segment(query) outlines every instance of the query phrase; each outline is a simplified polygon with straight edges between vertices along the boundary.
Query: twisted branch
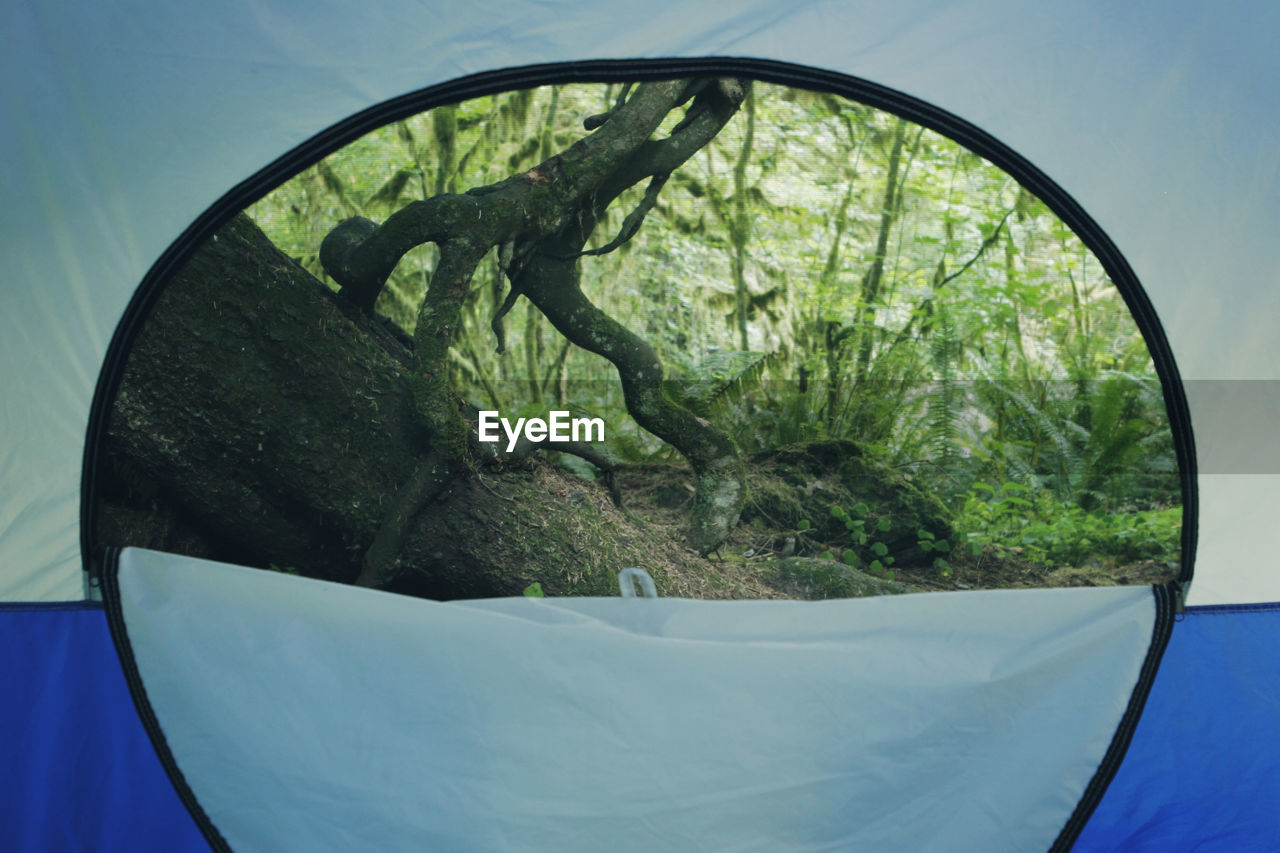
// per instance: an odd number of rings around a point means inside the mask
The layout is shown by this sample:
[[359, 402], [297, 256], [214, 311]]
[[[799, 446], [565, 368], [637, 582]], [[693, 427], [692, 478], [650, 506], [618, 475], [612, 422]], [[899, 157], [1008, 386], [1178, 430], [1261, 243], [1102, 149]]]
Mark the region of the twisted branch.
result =
[[[447, 354], [461, 319], [461, 307], [477, 265], [491, 247], [517, 244], [526, 263], [509, 271], [512, 291], [505, 305], [524, 292], [566, 338], [611, 360], [619, 371], [629, 411], [641, 425], [677, 448], [691, 463], [698, 481], [691, 541], [704, 554], [719, 545], [736, 524], [744, 496], [742, 475], [732, 441], [710, 424], [668, 399], [661, 389], [662, 366], [650, 346], [590, 303], [578, 288], [577, 262], [590, 234], [611, 203], [629, 187], [647, 178], [651, 182], [642, 204], [627, 218], [617, 239], [596, 254], [616, 248], [636, 233], [669, 174], [715, 137], [740, 106], [750, 84], [739, 80], [679, 80], [642, 83], [602, 119], [593, 133], [526, 172], [463, 194], [445, 194], [407, 205], [380, 225], [366, 219], [349, 219], [338, 225], [321, 243], [320, 262], [349, 300], [368, 312], [400, 259], [413, 248], [429, 241], [442, 247], [440, 261], [428, 286], [415, 331], [414, 377], [415, 407], [430, 451], [401, 490], [365, 558], [361, 584], [383, 586], [393, 574], [396, 549], [419, 510], [443, 490], [449, 479], [450, 460], [465, 453], [465, 430], [446, 376]], [[670, 111], [693, 98], [685, 117], [665, 139], [650, 138]]]

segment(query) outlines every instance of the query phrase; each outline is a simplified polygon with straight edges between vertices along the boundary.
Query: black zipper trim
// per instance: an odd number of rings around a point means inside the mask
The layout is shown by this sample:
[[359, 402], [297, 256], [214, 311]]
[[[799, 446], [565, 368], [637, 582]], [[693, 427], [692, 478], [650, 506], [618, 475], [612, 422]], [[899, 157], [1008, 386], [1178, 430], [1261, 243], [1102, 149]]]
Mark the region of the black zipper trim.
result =
[[1152, 304], [1122, 254], [1097, 223], [1067, 193], [1021, 155], [962, 118], [904, 93], [844, 74], [769, 60], [733, 58], [699, 58], [695, 59], [605, 60], [539, 65], [488, 72], [419, 90], [371, 107], [328, 128], [231, 189], [191, 224], [153, 265], [132, 298], [110, 342], [90, 410], [83, 458], [81, 506], [81, 553], [91, 581], [99, 573], [90, 556], [98, 552], [94, 514], [98, 489], [96, 471], [107, 423], [129, 349], [164, 284], [219, 227], [287, 179], [368, 132], [435, 106], [521, 87], [576, 82], [612, 82], [685, 76], [738, 74], [769, 82], [831, 92], [897, 114], [949, 137], [1006, 171], [1054, 211], [1099, 259], [1124, 300], [1145, 340], [1162, 386], [1180, 473], [1183, 508], [1179, 581], [1185, 586], [1192, 580], [1197, 540], [1198, 504], [1195, 449], [1187, 399], [1169, 344]]
[[193, 222], [156, 261], [133, 296], [110, 342], [91, 406], [84, 451], [81, 496], [81, 552], [91, 585], [101, 575], [111, 632], [145, 725], [179, 794], [215, 850], [229, 850], [183, 780], [145, 696], [129, 646], [115, 582], [115, 557], [99, 563], [94, 512], [98, 490], [96, 471], [109, 417], [130, 347], [164, 285], [207, 238], [239, 212], [313, 163], [373, 130], [436, 106], [518, 88], [576, 82], [617, 82], [691, 76], [737, 75], [840, 95], [898, 115], [947, 136], [1001, 168], [1040, 199], [1092, 250], [1121, 294], [1147, 344], [1162, 387], [1180, 472], [1183, 512], [1180, 571], [1176, 583], [1156, 588], [1156, 635], [1122, 723], [1104, 760], [1052, 850], [1069, 850], [1117, 770], [1130, 741], [1168, 639], [1177, 606], [1192, 578], [1197, 539], [1198, 504], [1195, 449], [1186, 395], [1164, 329], [1130, 265], [1102, 229], [1069, 194], [1018, 153], [964, 119], [907, 94], [845, 74], [770, 60], [724, 57], [686, 59], [599, 60], [537, 65], [487, 72], [421, 89], [370, 107], [320, 132], [228, 191]]
[[1207, 605], [1195, 605], [1185, 608], [1186, 612], [1192, 614], [1217, 614], [1271, 612], [1280, 612], [1280, 602], [1259, 602], [1257, 603], [1223, 604]]
[[149, 700], [129, 639], [120, 596], [118, 576], [120, 549], [112, 547], [104, 550], [100, 559], [103, 602], [111, 635], [134, 706], [157, 756], [175, 791], [214, 853], [231, 853], [231, 849], [200, 804], [178, 765], [168, 744], [159, 721]]
[[66, 611], [97, 611], [103, 609], [102, 602], [83, 600], [81, 601], [32, 602], [22, 602], [10, 601], [0, 602], [0, 613], [11, 612], [43, 612]]
[[[1172, 583], [1152, 587], [1156, 611], [1152, 639], [1128, 704], [1107, 751], [1068, 820], [1048, 853], [1066, 853], [1072, 848], [1105, 794], [1121, 765], [1132, 740], [1156, 677], [1156, 673], [1171, 636], [1177, 608], [1177, 593]], [[120, 548], [109, 548], [104, 552], [102, 579], [105, 610], [111, 634], [133, 702], [155, 752], [181, 801], [214, 853], [231, 853], [232, 849], [208, 816], [179, 768], [148, 698], [130, 643], [123, 614], [117, 575]], [[1234, 611], [1242, 608], [1206, 606], [1194, 609], [1201, 611]], [[1280, 610], [1280, 604], [1251, 606], [1249, 610]], [[83, 609], [98, 609], [95, 603]]]
[[1129, 747], [1155, 680], [1156, 673], [1171, 636], [1177, 613], [1179, 593], [1175, 589], [1175, 582], [1153, 587], [1156, 612], [1151, 643], [1125, 712], [1103, 759], [1072, 814], [1051, 848], [1049, 853], [1065, 853], [1072, 848], [1105, 794], [1121, 765]]

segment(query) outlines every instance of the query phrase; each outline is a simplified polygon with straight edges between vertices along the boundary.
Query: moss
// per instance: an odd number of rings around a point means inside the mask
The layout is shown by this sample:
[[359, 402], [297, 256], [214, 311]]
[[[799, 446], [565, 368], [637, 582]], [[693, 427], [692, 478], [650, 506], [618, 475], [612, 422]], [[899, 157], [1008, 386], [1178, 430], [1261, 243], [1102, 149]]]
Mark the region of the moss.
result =
[[781, 588], [806, 598], [818, 600], [899, 594], [916, 591], [906, 584], [875, 577], [835, 561], [818, 558], [790, 557], [775, 561], [771, 566], [771, 581]]
[[483, 471], [459, 482], [445, 501], [431, 504], [418, 522], [410, 553], [404, 555], [401, 563], [411, 567], [390, 588], [396, 591], [433, 598], [477, 597], [519, 595], [530, 583], [539, 582], [548, 596], [617, 596], [617, 572], [630, 565], [643, 568], [653, 576], [661, 594], [669, 594], [668, 576], [639, 529], [613, 506], [605, 488], [579, 479], [540, 460], [534, 459], [502, 471]]
[[[867, 563], [880, 556], [892, 556], [895, 565], [929, 565], [937, 555], [920, 550], [918, 531], [927, 529], [938, 541], [953, 537], [949, 514], [938, 500], [920, 490], [898, 472], [864, 455], [853, 442], [825, 442], [788, 447], [753, 457], [748, 467], [751, 497], [743, 511], [743, 521], [759, 519], [774, 529], [795, 530], [808, 525], [810, 539], [853, 550]], [[867, 542], [859, 542], [856, 534], [850, 530], [841, 514], [860, 522], [867, 535]], [[868, 549], [880, 542], [888, 549], [886, 555], [875, 554]]]

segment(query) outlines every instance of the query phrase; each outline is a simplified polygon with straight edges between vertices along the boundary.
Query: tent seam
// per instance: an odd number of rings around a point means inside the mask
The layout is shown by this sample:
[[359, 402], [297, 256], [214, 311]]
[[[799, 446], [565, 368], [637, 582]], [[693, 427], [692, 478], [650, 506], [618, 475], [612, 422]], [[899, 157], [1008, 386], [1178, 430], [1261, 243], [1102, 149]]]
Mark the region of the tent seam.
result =
[[[1136, 320], [1160, 377], [1179, 464], [1183, 499], [1182, 560], [1177, 584], [1186, 585], [1192, 578], [1197, 535], [1198, 500], [1194, 440], [1185, 392], [1162, 325], [1137, 276], [1105, 232], [1064, 189], [1010, 147], [964, 119], [918, 98], [851, 75], [793, 64], [751, 58], [707, 57], [690, 59], [598, 60], [528, 66], [485, 72], [411, 92], [374, 105], [323, 130], [230, 189], [192, 222], [157, 260], [134, 293], [108, 347], [91, 406], [84, 450], [81, 497], [81, 554], [90, 582], [100, 581], [110, 629], [137, 711], [176, 792], [215, 851], [231, 850], [203, 809], [176, 764], [148, 698], [127, 636], [117, 581], [119, 549], [108, 549], [104, 560], [95, 542], [96, 474], [112, 405], [132, 343], [158, 297], [175, 272], [218, 227], [281, 182], [367, 132], [427, 108], [522, 86], [662, 78], [679, 76], [742, 73], [767, 82], [783, 82], [844, 95], [920, 123], [965, 146], [999, 166], [1046, 203], [1098, 257]], [[1144, 707], [1174, 624], [1174, 584], [1154, 587], [1156, 615], [1151, 644], [1125, 712], [1100, 765], [1051, 849], [1058, 852], [1071, 849], [1122, 763]]]
[[109, 631], [119, 659], [127, 686], [140, 720], [158, 759], [174, 790], [214, 853], [231, 853], [232, 849], [204, 810], [179, 767], [148, 697], [137, 662], [133, 653], [124, 616], [118, 579], [120, 548], [107, 548], [102, 558], [101, 581]]
[[1152, 639], [1128, 704], [1105, 755], [1072, 814], [1051, 848], [1049, 853], [1066, 853], [1071, 850], [1117, 774], [1131, 743], [1152, 688], [1161, 660], [1168, 645], [1176, 619], [1176, 597], [1175, 584], [1165, 584], [1152, 587], [1156, 612], [1154, 621]]

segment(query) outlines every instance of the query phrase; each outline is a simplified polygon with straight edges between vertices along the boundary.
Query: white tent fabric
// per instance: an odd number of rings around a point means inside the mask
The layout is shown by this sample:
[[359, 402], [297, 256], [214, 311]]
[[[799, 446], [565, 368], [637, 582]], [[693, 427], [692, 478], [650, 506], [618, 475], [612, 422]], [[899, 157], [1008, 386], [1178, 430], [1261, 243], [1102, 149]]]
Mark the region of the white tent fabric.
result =
[[[1030, 4], [1009, 0], [893, 3], [756, 0], [727, 7], [660, 1], [612, 5], [607, 16], [587, 2], [483, 2], [443, 10], [404, 0], [305, 8], [281, 0], [196, 6], [135, 0], [112, 4], [10, 0], [0, 6], [0, 106], [0, 255], [4, 260], [0, 293], [0, 483], [0, 600], [59, 600], [82, 596], [77, 533], [81, 448], [93, 390], [112, 331], [136, 286], [154, 261], [204, 210], [244, 179], [338, 120], [394, 96], [484, 70], [581, 59], [728, 56], [784, 60], [855, 75], [918, 97], [980, 126], [1043, 170], [1102, 225], [1131, 263], [1162, 318], [1184, 378], [1196, 380], [1280, 380], [1280, 286], [1280, 186], [1280, 108], [1270, 88], [1280, 76], [1280, 6], [1261, 0], [1220, 7], [1190, 2]], [[1252, 510], [1280, 505], [1280, 468], [1261, 463], [1245, 474], [1201, 467], [1204, 501], [1193, 603], [1280, 600], [1280, 577], [1255, 559], [1280, 550], [1280, 524], [1258, 524]], [[1193, 421], [1209, 444], [1229, 447], [1270, 442], [1266, 404], [1225, 419], [1192, 396]]]
[[128, 548], [118, 572], [122, 612], [144, 689], [186, 782], [232, 849], [242, 850], [813, 850], [1045, 850], [1067, 821], [1111, 742], [1151, 643], [1156, 608], [1147, 588], [998, 591], [821, 602], [706, 602], [670, 599], [496, 599], [442, 604]]

